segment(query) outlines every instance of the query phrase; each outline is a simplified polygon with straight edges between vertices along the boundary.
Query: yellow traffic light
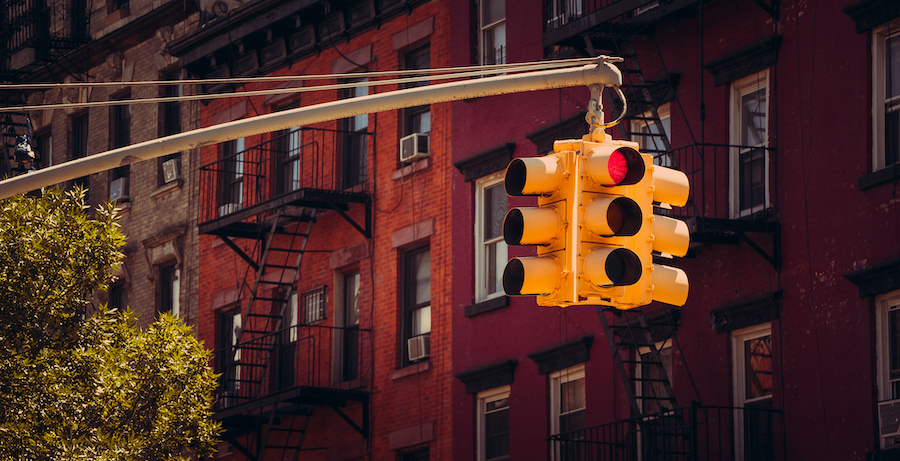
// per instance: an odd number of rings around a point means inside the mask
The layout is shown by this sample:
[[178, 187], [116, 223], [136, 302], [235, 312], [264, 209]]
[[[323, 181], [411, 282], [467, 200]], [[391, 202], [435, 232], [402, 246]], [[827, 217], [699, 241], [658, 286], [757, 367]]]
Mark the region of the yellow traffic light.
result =
[[566, 231], [571, 220], [570, 198], [572, 186], [569, 173], [574, 167], [575, 152], [563, 150], [543, 157], [514, 159], [507, 168], [505, 182], [507, 194], [511, 196], [538, 196], [538, 207], [521, 207], [510, 210], [504, 220], [504, 240], [511, 245], [536, 245], [538, 256], [515, 258], [509, 261], [503, 275], [503, 285], [507, 295], [535, 295], [539, 305], [548, 306], [565, 305], [571, 290], [570, 272], [569, 268], [571, 257], [566, 253], [570, 239]]

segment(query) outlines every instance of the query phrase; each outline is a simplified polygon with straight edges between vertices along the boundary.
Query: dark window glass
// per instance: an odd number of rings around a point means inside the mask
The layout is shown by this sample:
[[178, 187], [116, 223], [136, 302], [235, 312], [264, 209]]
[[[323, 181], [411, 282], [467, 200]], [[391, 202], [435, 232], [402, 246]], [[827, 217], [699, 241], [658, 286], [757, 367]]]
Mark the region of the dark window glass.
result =
[[118, 283], [110, 287], [108, 292], [109, 294], [108, 308], [120, 310], [125, 309], [128, 305], [126, 287], [124, 283]]
[[402, 297], [404, 326], [402, 346], [403, 356], [401, 361], [403, 365], [409, 365], [408, 344], [408, 339], [418, 336], [431, 334], [430, 279], [430, 250], [428, 246], [423, 246], [406, 252], [403, 257], [402, 280], [403, 286]]
[[509, 397], [485, 403], [484, 427], [485, 433], [485, 459], [488, 461], [504, 461], [509, 459]]
[[360, 275], [359, 270], [344, 274], [343, 311], [342, 351], [341, 370], [341, 381], [348, 381], [359, 378], [359, 347], [359, 293]]
[[[341, 140], [341, 171], [343, 188], [349, 188], [365, 182], [367, 173], [367, 142], [368, 114], [354, 116], [340, 120]], [[368, 96], [368, 86], [358, 86], [341, 90], [340, 99]]]
[[237, 140], [221, 143], [220, 157], [222, 160], [219, 172], [219, 215], [222, 216], [236, 212], [242, 208], [243, 203], [244, 155], [244, 137]]
[[[88, 154], [88, 112], [83, 113], [72, 117], [71, 146], [71, 159], [85, 158]], [[89, 184], [89, 176], [84, 176], [73, 181], [73, 184], [77, 184], [83, 188], [87, 188]]]
[[[110, 148], [114, 149], [126, 146], [131, 143], [131, 104], [122, 104], [110, 106]], [[127, 100], [131, 98], [130, 92], [113, 96], [110, 100]]]
[[[426, 105], [402, 110], [402, 137], [414, 133], [429, 133], [431, 124], [430, 117], [430, 106]], [[405, 54], [403, 59], [404, 69], [430, 69], [430, 45], [427, 44], [409, 51]], [[412, 88], [429, 85], [429, 81], [420, 81], [404, 84], [402, 88]], [[419, 77], [428, 75], [426, 74], [420, 74]]]
[[159, 280], [160, 286], [158, 311], [161, 313], [169, 313], [176, 316], [180, 316], [180, 271], [175, 264], [160, 268], [160, 276]]
[[429, 461], [429, 450], [426, 448], [411, 452], [403, 453], [400, 457], [401, 461]]

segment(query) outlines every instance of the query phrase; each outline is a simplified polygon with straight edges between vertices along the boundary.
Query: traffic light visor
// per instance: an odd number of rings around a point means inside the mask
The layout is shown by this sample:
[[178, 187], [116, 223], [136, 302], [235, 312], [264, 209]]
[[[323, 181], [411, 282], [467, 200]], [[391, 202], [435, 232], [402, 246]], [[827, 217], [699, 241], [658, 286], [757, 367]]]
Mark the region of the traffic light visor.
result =
[[503, 283], [504, 291], [509, 295], [541, 295], [553, 293], [559, 285], [561, 274], [560, 267], [555, 257], [526, 257], [524, 258], [515, 258], [509, 261], [503, 273]]
[[601, 247], [588, 254], [584, 261], [584, 274], [592, 284], [603, 287], [612, 286], [624, 286], [636, 284], [642, 273], [641, 262], [638, 256], [632, 251], [626, 248], [617, 248]]
[[641, 155], [631, 147], [602, 145], [591, 150], [586, 163], [586, 173], [595, 183], [609, 187], [631, 185], [638, 183], [643, 177], [645, 173], [645, 166]]
[[584, 215], [585, 225], [593, 234], [604, 237], [621, 236], [634, 236], [641, 228], [643, 217], [639, 205], [631, 199], [626, 197], [601, 197], [588, 204]]
[[506, 214], [503, 225], [503, 233], [506, 243], [512, 245], [548, 245], [553, 243], [558, 237], [562, 226], [560, 218], [554, 208], [522, 207], [524, 208], [514, 208]]
[[559, 187], [564, 174], [564, 166], [556, 156], [549, 155], [544, 157], [520, 158], [514, 159], [508, 166], [505, 177], [505, 188], [509, 196], [549, 195], [555, 193]]

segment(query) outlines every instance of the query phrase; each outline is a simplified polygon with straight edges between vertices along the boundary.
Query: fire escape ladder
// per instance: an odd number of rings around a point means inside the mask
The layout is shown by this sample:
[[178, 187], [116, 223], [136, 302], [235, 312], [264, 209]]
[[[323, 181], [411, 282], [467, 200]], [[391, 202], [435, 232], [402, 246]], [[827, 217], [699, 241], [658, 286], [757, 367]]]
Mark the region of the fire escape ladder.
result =
[[[671, 410], [678, 406], [657, 342], [664, 344], [674, 332], [668, 322], [647, 320], [641, 308], [624, 311], [606, 308], [598, 306], [598, 313], [604, 333], [611, 350], [616, 369], [621, 378], [634, 416], [646, 416]], [[606, 316], [607, 311], [613, 312], [618, 321], [610, 326]], [[630, 358], [622, 359], [623, 351]], [[646, 353], [641, 354], [641, 348], [647, 349]], [[663, 331], [663, 335], [653, 333]]]

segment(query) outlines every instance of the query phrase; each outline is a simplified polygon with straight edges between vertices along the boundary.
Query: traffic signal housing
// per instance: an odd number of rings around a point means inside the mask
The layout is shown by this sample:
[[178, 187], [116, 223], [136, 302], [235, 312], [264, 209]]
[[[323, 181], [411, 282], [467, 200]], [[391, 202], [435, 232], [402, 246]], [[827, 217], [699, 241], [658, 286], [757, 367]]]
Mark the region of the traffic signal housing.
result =
[[687, 175], [679, 171], [655, 165], [651, 155], [640, 153], [638, 143], [612, 140], [603, 130], [598, 129], [580, 139], [555, 141], [554, 152], [543, 157], [513, 159], [506, 172], [506, 189], [510, 196], [538, 195], [538, 207], [514, 208], [507, 213], [504, 223], [504, 238], [509, 245], [537, 245], [537, 256], [512, 258], [504, 271], [503, 284], [507, 295], [535, 295], [538, 304], [544, 306], [560, 306], [596, 304], [628, 309], [650, 304], [653, 300], [680, 306], [686, 302], [688, 287], [686, 274], [680, 269], [653, 263], [654, 254], [665, 256], [685, 256], [690, 240], [687, 224], [658, 212], [655, 203], [661, 209], [685, 205], [689, 194]]

